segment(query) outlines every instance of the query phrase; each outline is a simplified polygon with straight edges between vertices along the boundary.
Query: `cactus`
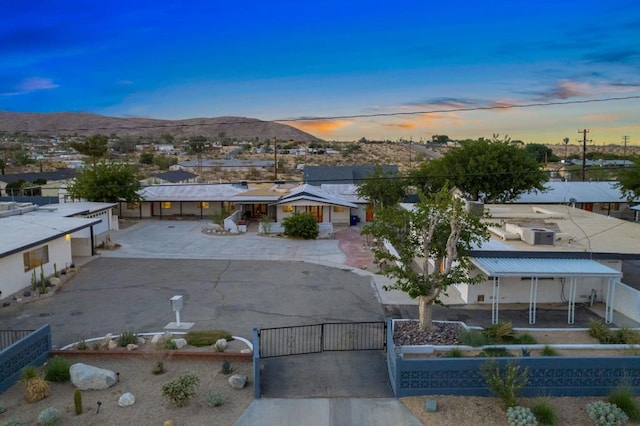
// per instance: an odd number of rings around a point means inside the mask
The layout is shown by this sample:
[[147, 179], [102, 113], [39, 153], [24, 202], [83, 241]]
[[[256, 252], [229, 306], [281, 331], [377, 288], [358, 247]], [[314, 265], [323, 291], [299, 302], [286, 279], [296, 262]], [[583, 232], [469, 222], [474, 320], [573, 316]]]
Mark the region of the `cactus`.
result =
[[57, 269], [57, 265], [55, 262], [53, 266], [54, 268], [54, 275], [57, 279], [59, 276], [59, 274]]
[[74, 391], [74, 396], [73, 394], [74, 400], [74, 406], [76, 415], [80, 415], [83, 413], [82, 398], [82, 393], [80, 389], [76, 388]]

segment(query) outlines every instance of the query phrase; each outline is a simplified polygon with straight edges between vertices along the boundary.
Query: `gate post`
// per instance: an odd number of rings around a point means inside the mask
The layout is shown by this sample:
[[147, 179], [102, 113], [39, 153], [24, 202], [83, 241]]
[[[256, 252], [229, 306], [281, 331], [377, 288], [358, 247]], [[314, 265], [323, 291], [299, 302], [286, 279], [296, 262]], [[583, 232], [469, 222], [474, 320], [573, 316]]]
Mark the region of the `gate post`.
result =
[[255, 325], [253, 328], [253, 334], [252, 338], [253, 342], [253, 363], [254, 399], [261, 399], [260, 370], [260, 350], [259, 331]]

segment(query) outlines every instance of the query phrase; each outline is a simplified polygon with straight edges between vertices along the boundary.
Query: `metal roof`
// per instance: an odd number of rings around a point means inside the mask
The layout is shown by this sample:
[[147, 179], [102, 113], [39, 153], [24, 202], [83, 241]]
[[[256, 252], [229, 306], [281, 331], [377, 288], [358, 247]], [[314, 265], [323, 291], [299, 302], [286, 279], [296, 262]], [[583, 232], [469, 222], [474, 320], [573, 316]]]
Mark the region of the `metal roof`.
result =
[[277, 204], [285, 204], [300, 200], [307, 200], [322, 203], [343, 206], [353, 208], [357, 208], [358, 206], [337, 195], [329, 193], [317, 187], [308, 184], [304, 184], [291, 190], [290, 193], [282, 197]]
[[146, 187], [138, 193], [144, 201], [173, 201], [177, 202], [182, 201], [228, 201], [232, 196], [245, 192], [249, 189], [230, 184], [164, 184], [162, 185], [153, 185]]
[[622, 277], [622, 273], [598, 262], [594, 260], [587, 259], [541, 258], [471, 258], [471, 260], [482, 272], [491, 277], [600, 277], [607, 278]]
[[510, 203], [518, 204], [516, 203], [534, 204], [545, 203], [564, 204], [572, 202], [579, 203], [603, 203], [612, 202], [627, 203], [627, 198], [617, 186], [617, 182], [566, 182], [552, 181], [545, 184], [546, 192], [534, 191], [523, 194]]

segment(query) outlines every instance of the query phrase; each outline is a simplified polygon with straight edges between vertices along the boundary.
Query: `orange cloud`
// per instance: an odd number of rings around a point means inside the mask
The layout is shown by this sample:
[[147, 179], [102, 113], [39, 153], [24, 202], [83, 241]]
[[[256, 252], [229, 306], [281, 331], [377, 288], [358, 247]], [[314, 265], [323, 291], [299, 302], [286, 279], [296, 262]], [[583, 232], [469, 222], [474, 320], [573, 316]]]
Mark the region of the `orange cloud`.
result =
[[311, 133], [317, 132], [326, 135], [330, 135], [337, 130], [341, 129], [352, 124], [352, 121], [348, 120], [315, 120], [311, 121], [286, 121], [282, 122], [285, 123], [300, 130]]
[[582, 119], [587, 122], [592, 122], [597, 123], [608, 122], [606, 123], [614, 122], [618, 121], [619, 117], [615, 114], [610, 114], [603, 113], [599, 114], [591, 114], [583, 116]]

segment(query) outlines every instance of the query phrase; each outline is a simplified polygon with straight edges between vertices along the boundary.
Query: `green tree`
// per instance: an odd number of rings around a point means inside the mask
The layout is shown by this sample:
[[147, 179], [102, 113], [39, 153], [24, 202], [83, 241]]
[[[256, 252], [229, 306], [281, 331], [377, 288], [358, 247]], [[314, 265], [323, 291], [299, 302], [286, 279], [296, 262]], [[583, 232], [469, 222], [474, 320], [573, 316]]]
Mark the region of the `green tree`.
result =
[[140, 155], [139, 159], [139, 163], [142, 164], [149, 165], [154, 164], [154, 154], [151, 152], [142, 152]]
[[442, 135], [434, 134], [431, 139], [431, 143], [436, 144], [446, 145], [449, 140], [449, 137], [446, 135]]
[[125, 136], [117, 139], [114, 141], [112, 147], [114, 151], [121, 154], [125, 154], [134, 152], [137, 144], [136, 140], [130, 137]]
[[366, 178], [363, 182], [359, 184], [356, 190], [359, 196], [366, 199], [374, 208], [379, 207], [387, 207], [402, 202], [405, 195], [405, 180], [396, 174], [390, 171], [385, 171], [379, 166], [375, 166], [373, 173]]
[[[473, 268], [467, 255], [474, 244], [480, 244], [489, 238], [487, 227], [482, 215], [475, 215], [466, 211], [463, 200], [453, 198], [445, 186], [439, 192], [420, 196], [420, 200], [411, 210], [407, 210], [396, 204], [376, 207], [374, 222], [364, 227], [363, 232], [390, 243], [396, 251], [393, 253], [382, 248], [374, 250], [377, 259], [388, 262], [384, 274], [395, 279], [395, 283], [385, 288], [385, 290], [394, 289], [405, 292], [412, 298], [418, 298], [421, 330], [427, 331], [432, 328], [432, 305], [439, 302], [439, 297], [451, 284], [476, 284], [485, 278], [481, 275], [471, 276], [469, 272]], [[414, 263], [419, 259], [419, 264]]]
[[617, 187], [621, 189], [625, 195], [630, 200], [640, 197], [640, 156], [635, 156], [631, 158], [632, 166], [630, 167], [621, 169], [618, 173], [618, 182]]
[[558, 157], [554, 155], [552, 149], [543, 144], [535, 143], [530, 143], [525, 145], [524, 150], [535, 158], [538, 163], [542, 163], [558, 161]]
[[177, 159], [174, 157], [170, 157], [163, 154], [160, 155], [155, 157], [154, 157], [152, 161], [159, 169], [163, 170], [167, 170], [172, 165], [177, 164]]
[[73, 142], [69, 145], [81, 154], [91, 157], [92, 163], [95, 163], [98, 159], [106, 157], [107, 152], [108, 144], [108, 138], [106, 135], [102, 135], [98, 134], [87, 137], [84, 142]]
[[468, 197], [475, 200], [482, 198], [491, 202], [504, 202], [515, 199], [520, 195], [533, 189], [544, 190], [544, 183], [549, 179], [537, 162], [524, 150], [505, 141], [490, 141], [482, 138], [477, 141], [462, 141], [460, 147], [452, 149], [440, 158], [423, 163], [411, 175], [414, 179], [414, 183], [425, 192], [436, 192], [448, 183], [458, 188]]
[[6, 163], [4, 159], [0, 159], [0, 171], [2, 175], [6, 175], [5, 174]]
[[77, 176], [71, 184], [68, 190], [72, 198], [98, 202], [139, 201], [140, 197], [137, 192], [141, 186], [135, 171], [131, 166], [121, 163], [101, 161], [93, 166], [85, 169]]
[[16, 181], [8, 183], [5, 188], [5, 190], [8, 196], [16, 196], [23, 195], [23, 191], [25, 186], [29, 183], [24, 180], [21, 179]]

